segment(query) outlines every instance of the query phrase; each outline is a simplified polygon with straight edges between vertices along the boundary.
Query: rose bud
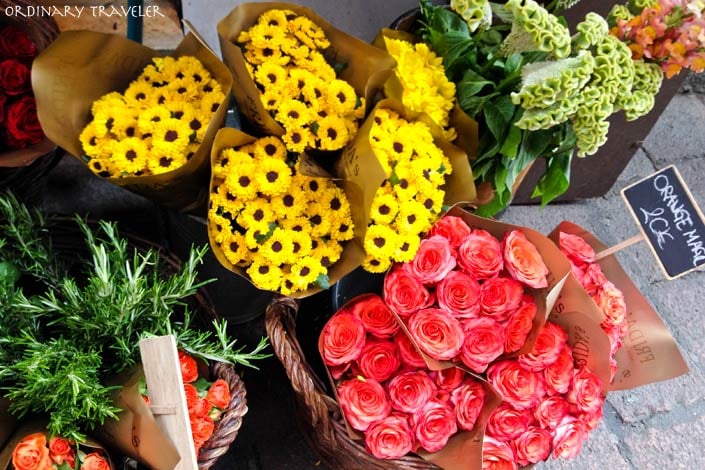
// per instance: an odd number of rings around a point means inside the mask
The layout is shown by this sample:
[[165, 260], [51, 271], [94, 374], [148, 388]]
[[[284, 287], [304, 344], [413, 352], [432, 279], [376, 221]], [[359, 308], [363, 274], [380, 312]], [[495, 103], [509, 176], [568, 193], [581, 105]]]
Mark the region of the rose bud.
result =
[[473, 429], [484, 404], [485, 396], [485, 392], [481, 383], [472, 379], [468, 379], [451, 393], [451, 401], [455, 407], [456, 418], [459, 428], [463, 430], [469, 431]]
[[465, 381], [466, 374], [463, 370], [457, 367], [451, 367], [449, 368], [431, 372], [430, 374], [438, 388], [443, 390], [452, 391], [461, 385]]
[[527, 409], [536, 406], [543, 398], [546, 392], [545, 382], [542, 374], [525, 369], [515, 360], [505, 360], [492, 364], [488, 369], [487, 376], [488, 380], [504, 401], [517, 409]]
[[425, 286], [413, 275], [403, 268], [394, 268], [385, 276], [384, 287], [384, 299], [388, 306], [401, 317], [407, 317], [419, 310], [427, 307], [433, 304], [433, 298]]
[[518, 362], [528, 369], [535, 371], [541, 371], [556, 361], [567, 342], [567, 335], [564, 329], [560, 326], [551, 322], [547, 322], [539, 333], [531, 353], [523, 354], [518, 357]]
[[463, 346], [464, 336], [463, 330], [459, 321], [443, 310], [433, 308], [429, 308], [417, 312], [410, 317], [408, 323], [408, 329], [411, 336], [415, 341], [420, 350], [436, 360], [449, 360], [455, 357]]
[[376, 341], [372, 340], [367, 342], [364, 347], [360, 356], [357, 360], [357, 365], [361, 373], [364, 377], [369, 378], [381, 383], [389, 378], [392, 374], [398, 370], [401, 364], [397, 347], [395, 343], [391, 341]]
[[569, 403], [576, 405], [579, 411], [587, 413], [595, 413], [602, 407], [604, 400], [602, 393], [603, 389], [600, 379], [586, 367], [584, 366], [575, 372], [570, 390], [566, 398]]
[[418, 279], [422, 284], [432, 285], [441, 281], [456, 265], [456, 261], [451, 247], [447, 239], [441, 236], [432, 236], [421, 241], [417, 252], [414, 258], [411, 262], [404, 265], [405, 269]]
[[321, 334], [321, 350], [324, 363], [330, 366], [342, 365], [349, 362], [356, 360], [360, 355], [364, 346], [366, 337], [364, 327], [360, 319], [348, 312], [340, 312], [332, 317], [325, 326]]
[[493, 318], [494, 320], [502, 322], [508, 319], [511, 314], [519, 308], [524, 294], [524, 288], [520, 283], [512, 279], [499, 277], [487, 280], [481, 285], [480, 294], [480, 304], [481, 314]]
[[352, 313], [360, 319], [366, 331], [377, 338], [383, 339], [392, 337], [398, 331], [400, 327], [396, 319], [391, 311], [382, 298], [378, 296], [374, 296], [357, 303], [352, 307]]
[[559, 248], [573, 264], [581, 265], [593, 263], [595, 262], [595, 251], [584, 239], [576, 235], [560, 232], [559, 235]]
[[411, 369], [424, 368], [426, 367], [426, 363], [416, 347], [404, 332], [400, 331], [395, 335], [394, 340], [397, 346], [403, 367]]
[[556, 458], [570, 459], [576, 457], [580, 452], [583, 442], [587, 436], [583, 423], [574, 417], [570, 416], [565, 416], [556, 429], [553, 439], [553, 457]]
[[413, 417], [416, 441], [428, 452], [436, 452], [442, 449], [447, 443], [449, 438], [457, 432], [457, 427], [455, 414], [452, 408], [446, 403], [441, 402], [437, 400], [429, 400]]
[[523, 466], [543, 461], [547, 459], [550, 454], [552, 446], [552, 436], [547, 430], [531, 426], [520, 436], [513, 441], [513, 446], [518, 463]]
[[53, 436], [49, 442], [49, 453], [52, 460], [55, 464], [60, 465], [65, 462], [73, 469], [75, 462], [75, 450], [71, 443], [67, 439], [57, 436]]
[[468, 234], [469, 235], [472, 231], [464, 221], [458, 217], [446, 215], [435, 223], [430, 232], [429, 236], [439, 235], [447, 239], [452, 248], [457, 248]]
[[623, 293], [612, 283], [608, 281], [603, 286], [598, 292], [595, 302], [605, 315], [605, 319], [603, 325], [611, 327], [618, 327], [622, 325], [626, 322], [627, 309], [625, 299]]
[[405, 372], [390, 379], [386, 386], [393, 409], [408, 413], [414, 413], [421, 409], [436, 393], [437, 388], [427, 373], [421, 370]]
[[484, 318], [469, 319], [464, 323], [465, 337], [460, 354], [460, 359], [468, 368], [477, 373], [483, 373], [489, 364], [502, 354], [504, 350], [505, 330], [503, 326], [499, 323], [490, 318], [482, 317]]
[[570, 406], [564, 398], [560, 396], [552, 396], [546, 398], [540, 402], [534, 411], [534, 416], [541, 427], [553, 431], [569, 412]]
[[549, 271], [542, 257], [534, 244], [527, 239], [523, 232], [517, 230], [513, 230], [505, 235], [503, 242], [503, 251], [505, 268], [514, 279], [532, 288], [543, 288], [548, 286], [547, 277]]
[[461, 318], [477, 317], [480, 310], [480, 285], [473, 277], [461, 271], [451, 271], [437, 286], [436, 295], [439, 306], [450, 313], [457, 318]]
[[575, 371], [574, 366], [574, 360], [572, 354], [572, 350], [570, 346], [566, 344], [561, 351], [556, 361], [552, 364], [546, 367], [543, 372], [547, 387], [547, 392], [549, 395], [566, 394], [572, 382]]
[[457, 257], [457, 261], [460, 267], [467, 273], [478, 280], [484, 280], [497, 276], [503, 268], [503, 260], [500, 242], [488, 232], [480, 229], [474, 229], [470, 235], [467, 235], [458, 248]]
[[512, 449], [508, 444], [489, 436], [485, 436], [483, 440], [482, 453], [482, 470], [518, 470], [514, 453]]
[[81, 465], [81, 470], [110, 470], [111, 468], [109, 462], [103, 457], [99, 454], [95, 452], [90, 454], [86, 455]]
[[391, 411], [391, 405], [382, 386], [377, 382], [373, 380], [356, 378], [343, 382], [338, 388], [338, 394], [341, 407], [349, 424], [355, 429], [361, 431], [366, 431], [371, 424], [387, 417]]
[[529, 410], [517, 410], [506, 403], [502, 403], [491, 414], [487, 424], [487, 433], [492, 436], [502, 441], [509, 441], [518, 437], [527, 430], [532, 420], [532, 416]]
[[406, 417], [394, 414], [371, 425], [365, 434], [365, 442], [367, 451], [377, 458], [382, 459], [397, 459], [404, 456], [412, 450], [414, 442], [413, 434]]
[[217, 379], [209, 388], [206, 398], [213, 406], [222, 409], [226, 409], [230, 403], [231, 396], [228, 383], [223, 379]]
[[537, 306], [533, 298], [529, 295], [524, 295], [522, 302], [517, 310], [511, 314], [506, 325], [506, 333], [504, 345], [504, 353], [510, 353], [515, 352], [523, 347], [530, 332], [533, 326], [533, 321], [537, 312]]

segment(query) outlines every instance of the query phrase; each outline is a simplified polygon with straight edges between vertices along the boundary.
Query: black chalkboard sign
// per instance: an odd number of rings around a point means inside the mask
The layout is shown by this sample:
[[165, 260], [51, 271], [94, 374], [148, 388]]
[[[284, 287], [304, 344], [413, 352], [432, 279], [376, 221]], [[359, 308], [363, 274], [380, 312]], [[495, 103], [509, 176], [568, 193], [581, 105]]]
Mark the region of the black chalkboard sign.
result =
[[705, 264], [705, 219], [675, 166], [671, 165], [622, 190], [623, 197], [660, 263], [668, 279], [675, 279]]

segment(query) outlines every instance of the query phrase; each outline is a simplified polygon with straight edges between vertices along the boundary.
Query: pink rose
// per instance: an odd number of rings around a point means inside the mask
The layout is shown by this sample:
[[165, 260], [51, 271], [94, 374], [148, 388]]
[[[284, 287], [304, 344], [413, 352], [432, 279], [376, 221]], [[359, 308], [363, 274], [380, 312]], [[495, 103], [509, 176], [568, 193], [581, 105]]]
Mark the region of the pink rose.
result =
[[457, 425], [454, 411], [448, 404], [432, 399], [427, 402], [413, 417], [416, 439], [422, 448], [429, 452], [436, 452], [442, 449], [447, 443], [449, 438], [457, 432]]
[[465, 333], [465, 337], [460, 354], [460, 360], [469, 368], [473, 371], [479, 373], [483, 373], [489, 364], [502, 354], [504, 350], [505, 331], [503, 326], [499, 323], [490, 318], [483, 317], [481, 318], [469, 319], [464, 323]]
[[590, 296], [595, 296], [602, 287], [604, 285], [608, 282], [604, 274], [600, 265], [596, 263], [587, 266], [582, 274], [582, 278], [578, 278], [580, 281], [583, 287]]
[[468, 378], [457, 388], [451, 392], [451, 401], [455, 407], [456, 420], [460, 429], [468, 431], [472, 430], [475, 425], [484, 404], [486, 394], [481, 383], [474, 379]]
[[598, 293], [595, 301], [606, 317], [603, 324], [610, 327], [618, 327], [622, 325], [626, 322], [627, 309], [625, 299], [623, 293], [612, 283], [608, 281], [604, 284], [602, 289]]
[[575, 372], [572, 385], [566, 398], [569, 403], [576, 405], [579, 411], [587, 413], [595, 413], [598, 409], [602, 407], [604, 400], [602, 393], [603, 389], [600, 379], [587, 368], [584, 366]]
[[462, 218], [446, 215], [435, 223], [430, 232], [429, 236], [439, 235], [447, 239], [453, 248], [457, 248], [466, 236], [470, 234], [472, 231]]
[[610, 359], [610, 383], [613, 381], [617, 373], [619, 368], [618, 364], [615, 359], [612, 356]]
[[587, 264], [595, 262], [595, 253], [593, 248], [582, 238], [576, 235], [560, 232], [559, 235], [559, 248], [568, 258], [572, 263], [580, 265]]
[[556, 458], [570, 459], [576, 457], [579, 453], [582, 447], [583, 441], [588, 437], [582, 422], [571, 416], [565, 416], [556, 429], [553, 439], [553, 457]]
[[551, 452], [552, 438], [551, 434], [546, 430], [531, 425], [524, 433], [513, 441], [513, 446], [518, 463], [523, 466], [543, 461], [547, 459]]
[[493, 412], [489, 417], [486, 433], [502, 441], [508, 441], [516, 438], [523, 434], [528, 428], [532, 420], [532, 416], [529, 410], [518, 410], [506, 403], [501, 403]]
[[376, 337], [381, 339], [393, 337], [400, 327], [396, 319], [381, 297], [377, 296], [372, 296], [355, 304], [352, 308], [352, 313], [360, 319], [366, 331]]
[[364, 347], [360, 356], [357, 360], [357, 365], [361, 373], [364, 377], [369, 378], [381, 383], [391, 377], [393, 373], [397, 371], [401, 364], [397, 347], [395, 343], [389, 340], [383, 341], [376, 341], [372, 340], [367, 342]]
[[415, 256], [411, 262], [404, 265], [406, 269], [420, 281], [424, 284], [435, 284], [441, 281], [455, 266], [456, 262], [451, 245], [446, 238], [436, 235], [422, 240]]
[[463, 346], [464, 335], [462, 327], [459, 321], [443, 310], [432, 308], [428, 308], [417, 312], [410, 317], [408, 323], [408, 329], [411, 336], [415, 341], [420, 350], [436, 360], [449, 360], [455, 357]]
[[418, 370], [405, 372], [395, 376], [388, 382], [386, 386], [393, 409], [408, 413], [415, 413], [436, 394], [437, 389], [430, 376], [424, 371]]
[[338, 387], [338, 394], [341, 407], [349, 424], [355, 429], [361, 431], [367, 430], [370, 424], [383, 419], [390, 415], [391, 409], [391, 405], [382, 386], [376, 381], [369, 379], [362, 380], [357, 378], [345, 381]]
[[508, 444], [486, 435], [483, 440], [482, 453], [482, 470], [518, 470], [516, 458], [512, 449]]
[[362, 323], [357, 317], [346, 311], [343, 311], [333, 316], [326, 324], [321, 334], [319, 347], [323, 357], [324, 363], [329, 366], [339, 366], [355, 360], [359, 357], [364, 346], [366, 337], [364, 327]]
[[504, 401], [515, 408], [520, 410], [532, 408], [538, 404], [544, 397], [546, 393], [546, 386], [542, 374], [523, 368], [516, 360], [505, 360], [493, 364], [488, 368], [487, 377], [488, 380]]
[[553, 431], [567, 414], [568, 415], [570, 406], [564, 398], [560, 396], [550, 396], [540, 402], [534, 411], [534, 416], [541, 427]]
[[437, 286], [436, 295], [439, 306], [448, 311], [457, 318], [465, 318], [478, 316], [480, 309], [480, 285], [473, 277], [461, 271], [451, 271]]
[[481, 286], [480, 293], [480, 303], [481, 313], [490, 317], [498, 321], [505, 321], [520, 306], [524, 292], [523, 286], [518, 282], [509, 278], [498, 277], [486, 280]]
[[450, 367], [450, 368], [434, 371], [430, 374], [438, 388], [449, 392], [454, 390], [462, 384], [465, 379], [466, 374], [463, 370], [457, 367]]
[[503, 242], [503, 251], [505, 268], [514, 279], [532, 288], [543, 288], [548, 286], [547, 278], [548, 270], [542, 257], [535, 246], [526, 237], [522, 231], [514, 230], [505, 235]]
[[551, 322], [547, 322], [539, 333], [531, 353], [520, 355], [517, 360], [525, 367], [531, 370], [540, 371], [555, 362], [567, 342], [567, 335], [564, 329], [556, 324]]
[[421, 368], [425, 368], [426, 364], [423, 358], [414, 344], [410, 340], [406, 334], [402, 330], [395, 335], [394, 340], [397, 346], [402, 364], [404, 367], [412, 369]]
[[458, 248], [457, 256], [459, 265], [464, 271], [478, 280], [488, 279], [497, 276], [503, 268], [503, 260], [500, 242], [488, 232], [480, 229], [474, 229], [470, 235], [467, 235]]
[[384, 299], [388, 306], [401, 317], [407, 317], [419, 310], [427, 307], [433, 304], [433, 298], [427, 289], [417, 278], [407, 271], [401, 268], [394, 268], [386, 275], [384, 283]]
[[574, 365], [574, 361], [571, 347], [566, 344], [561, 351], [556, 361], [552, 364], [546, 367], [543, 372], [547, 387], [547, 394], [552, 395], [563, 394], [567, 393], [572, 381], [575, 372]]
[[397, 459], [402, 457], [412, 450], [414, 441], [411, 428], [406, 417], [394, 414], [371, 425], [365, 434], [365, 442], [367, 451], [379, 459]]
[[530, 332], [533, 326], [533, 321], [537, 312], [537, 306], [534, 298], [529, 295], [524, 295], [522, 302], [517, 310], [511, 314], [506, 325], [506, 333], [504, 345], [504, 353], [511, 353], [517, 351], [523, 347]]
[[599, 424], [603, 417], [603, 407], [601, 406], [593, 412], [588, 413], [584, 412], [582, 413], [578, 413], [576, 416], [583, 424], [587, 432], [596, 428]]

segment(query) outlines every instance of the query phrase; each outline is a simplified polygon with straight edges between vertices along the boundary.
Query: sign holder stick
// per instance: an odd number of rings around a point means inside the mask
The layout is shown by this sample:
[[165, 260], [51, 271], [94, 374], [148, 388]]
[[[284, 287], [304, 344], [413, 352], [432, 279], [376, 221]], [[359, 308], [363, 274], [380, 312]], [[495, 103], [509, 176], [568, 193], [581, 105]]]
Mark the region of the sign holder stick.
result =
[[597, 261], [611, 255], [616, 253], [621, 250], [644, 240], [645, 240], [644, 234], [638, 234], [613, 246], [602, 251], [596, 254], [595, 259]]

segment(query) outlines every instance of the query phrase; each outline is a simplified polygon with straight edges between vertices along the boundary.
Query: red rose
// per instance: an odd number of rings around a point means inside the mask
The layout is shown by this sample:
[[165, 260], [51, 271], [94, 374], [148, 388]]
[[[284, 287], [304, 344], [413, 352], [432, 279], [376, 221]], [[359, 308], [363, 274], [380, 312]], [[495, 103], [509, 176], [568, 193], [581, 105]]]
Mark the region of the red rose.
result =
[[532, 288], [542, 288], [548, 285], [547, 278], [548, 270], [543, 259], [535, 246], [526, 237], [522, 231], [514, 230], [504, 235], [503, 246], [504, 263], [507, 270], [512, 277], [518, 281]]
[[602, 289], [598, 291], [597, 297], [595, 301], [607, 318], [603, 321], [603, 326], [612, 327], [618, 327], [622, 325], [626, 322], [627, 309], [625, 299], [623, 293], [612, 283], [608, 281], [603, 285]]
[[230, 403], [231, 397], [228, 383], [222, 379], [218, 379], [209, 388], [206, 398], [211, 405], [221, 409], [227, 409]]
[[604, 400], [602, 395], [603, 389], [600, 379], [588, 369], [584, 366], [575, 372], [573, 379], [572, 386], [566, 398], [569, 403], [576, 405], [580, 412], [591, 413], [596, 413], [598, 409], [602, 407]]
[[576, 235], [560, 232], [559, 235], [559, 248], [568, 258], [573, 264], [582, 265], [596, 262], [595, 261], [595, 253], [593, 248], [582, 238]]
[[419, 310], [427, 307], [433, 304], [433, 298], [424, 285], [414, 276], [403, 268], [394, 268], [386, 275], [384, 283], [384, 299], [388, 306], [401, 317], [407, 317]]
[[382, 339], [394, 336], [400, 327], [396, 319], [391, 311], [382, 298], [378, 296], [373, 296], [355, 304], [352, 308], [352, 313], [360, 319], [366, 331], [374, 336]]
[[364, 377], [369, 378], [381, 383], [388, 379], [392, 374], [398, 370], [401, 364], [397, 347], [395, 343], [391, 341], [377, 341], [373, 340], [366, 343], [357, 361], [357, 365], [361, 373]]
[[488, 380], [505, 402], [519, 410], [533, 408], [542, 400], [546, 393], [546, 388], [543, 375], [524, 368], [515, 360], [505, 360], [492, 364], [488, 369], [487, 376]]
[[399, 415], [392, 415], [371, 425], [365, 434], [365, 442], [367, 451], [377, 458], [384, 459], [396, 459], [404, 456], [412, 450], [414, 442], [413, 434], [406, 417]]
[[455, 407], [456, 418], [459, 428], [463, 430], [469, 431], [473, 429], [484, 404], [485, 396], [485, 392], [483, 387], [478, 381], [471, 379], [467, 379], [463, 384], [451, 392], [451, 400]]
[[432, 308], [428, 308], [417, 312], [410, 317], [408, 323], [408, 329], [411, 336], [415, 341], [421, 351], [438, 360], [449, 360], [455, 357], [463, 346], [464, 336], [463, 330], [459, 321], [443, 310]]
[[200, 398], [199, 393], [195, 386], [189, 383], [184, 384], [184, 389], [186, 400], [186, 404], [189, 409], [196, 405], [196, 401]]
[[478, 316], [480, 309], [480, 285], [473, 277], [461, 271], [451, 271], [437, 286], [436, 295], [439, 306], [452, 314], [457, 318], [465, 318]]
[[454, 390], [464, 382], [466, 374], [463, 370], [457, 367], [451, 367], [449, 368], [431, 372], [431, 376], [438, 388], [449, 392]]
[[191, 415], [189, 416], [193, 439], [195, 447], [200, 447], [212, 436], [215, 427], [214, 422], [210, 416], [195, 416]]
[[529, 295], [524, 295], [522, 302], [517, 310], [510, 316], [506, 325], [506, 333], [504, 345], [504, 353], [512, 353], [522, 348], [526, 342], [527, 337], [533, 326], [533, 321], [537, 311], [537, 306], [534, 299]]
[[464, 271], [478, 280], [488, 279], [496, 276], [503, 269], [503, 261], [501, 247], [499, 241], [488, 232], [480, 229], [474, 229], [470, 235], [467, 235], [458, 248], [457, 257], [457, 262]]
[[344, 382], [338, 388], [338, 393], [341, 407], [347, 420], [352, 427], [360, 431], [366, 431], [371, 424], [385, 418], [390, 415], [391, 409], [391, 405], [382, 386], [377, 382], [371, 379], [359, 379], [355, 378]]
[[184, 351], [180, 350], [178, 353], [179, 360], [182, 377], [182, 381], [187, 384], [194, 382], [198, 379], [198, 367], [195, 359], [189, 355]]
[[508, 444], [486, 435], [483, 440], [482, 453], [482, 470], [517, 470], [516, 458], [512, 449]]
[[517, 410], [506, 403], [501, 403], [493, 412], [490, 416], [487, 426], [487, 433], [492, 436], [502, 441], [508, 441], [517, 438], [527, 430], [532, 420], [532, 416], [529, 410]]
[[540, 402], [534, 411], [534, 416], [541, 427], [553, 431], [567, 414], [568, 415], [570, 406], [564, 398], [560, 396], [552, 396], [546, 398]]
[[436, 394], [437, 388], [428, 374], [425, 371], [420, 370], [416, 371], [409, 371], [396, 376], [391, 379], [386, 386], [393, 409], [408, 413], [415, 413]]
[[30, 74], [30, 70], [26, 65], [15, 59], [6, 59], [0, 62], [0, 87], [6, 95], [13, 96], [22, 94], [31, 90]]
[[439, 282], [455, 267], [456, 263], [452, 248], [448, 240], [442, 236], [436, 235], [422, 240], [415, 256], [411, 262], [404, 265], [407, 270], [421, 282], [424, 284], [435, 284]]
[[570, 459], [576, 457], [579, 453], [582, 447], [583, 442], [587, 436], [584, 426], [581, 421], [571, 416], [565, 416], [556, 429], [553, 439], [553, 457], [556, 458]]
[[5, 137], [9, 146], [14, 149], [23, 148], [29, 145], [33, 145], [39, 142], [43, 139], [44, 135], [36, 113], [36, 103], [33, 97], [26, 95], [13, 102], [7, 107], [5, 119]]
[[433, 399], [427, 402], [413, 417], [416, 439], [422, 448], [429, 452], [436, 452], [442, 449], [447, 443], [449, 438], [457, 432], [457, 427], [455, 414], [451, 407], [446, 403]]
[[600, 265], [596, 263], [588, 265], [582, 273], [582, 278], [578, 278], [581, 284], [590, 297], [597, 295], [598, 291], [608, 282], [606, 277], [604, 274]]
[[436, 222], [430, 231], [429, 236], [439, 235], [447, 239], [451, 246], [451, 247], [456, 248], [461, 244], [465, 237], [471, 233], [472, 231], [462, 218], [447, 215]]
[[37, 55], [37, 49], [35, 44], [23, 30], [13, 25], [10, 25], [0, 29], [0, 58], [20, 58], [29, 61]]
[[[1, 126], [4, 122], [5, 118], [5, 103], [7, 99], [6, 95], [4, 93], [0, 92], [0, 124]], [[0, 141], [2, 137], [0, 133]]]
[[483, 318], [469, 319], [464, 323], [465, 337], [460, 354], [460, 360], [469, 368], [473, 371], [479, 373], [483, 373], [489, 364], [502, 354], [504, 350], [505, 330], [503, 326], [499, 323], [490, 318], [482, 317]]
[[358, 317], [346, 311], [335, 314], [327, 323], [321, 333], [320, 342], [320, 350], [325, 364], [329, 366], [334, 366], [343, 365], [359, 358], [365, 343], [366, 336], [364, 326]]
[[204, 417], [211, 416], [211, 412], [213, 408], [212, 404], [208, 400], [204, 398], [198, 398], [192, 405], [189, 409], [189, 416], [200, 417]]
[[75, 451], [73, 446], [67, 439], [57, 436], [50, 438], [49, 445], [49, 454], [52, 461], [58, 465], [61, 465], [64, 461], [73, 469], [75, 462]]
[[493, 278], [487, 280], [481, 285], [480, 294], [480, 303], [481, 313], [490, 317], [498, 321], [505, 321], [520, 306], [524, 292], [523, 286], [518, 282], [509, 278]]
[[563, 394], [567, 393], [572, 381], [575, 372], [574, 365], [574, 361], [571, 347], [566, 344], [562, 349], [555, 362], [544, 369], [543, 372], [547, 387], [547, 393], [550, 395]]
[[15, 447], [12, 454], [12, 463], [15, 470], [52, 470], [53, 465], [49, 455], [49, 449], [47, 446], [46, 436], [42, 433], [34, 433], [23, 438]]
[[556, 361], [567, 342], [567, 335], [564, 329], [556, 324], [551, 322], [547, 322], [539, 333], [531, 353], [520, 355], [518, 358], [519, 363], [530, 370], [541, 371]]
[[426, 368], [426, 363], [416, 347], [404, 332], [401, 331], [395, 335], [394, 340], [397, 346], [402, 364], [405, 368], [415, 369], [420, 368]]
[[531, 426], [520, 436], [513, 441], [513, 446], [518, 463], [524, 467], [532, 463], [537, 463], [546, 460], [550, 454], [551, 450], [552, 436], [547, 430]]
[[110, 470], [111, 468], [109, 463], [104, 457], [99, 454], [94, 452], [90, 454], [86, 455], [81, 465], [80, 470]]

